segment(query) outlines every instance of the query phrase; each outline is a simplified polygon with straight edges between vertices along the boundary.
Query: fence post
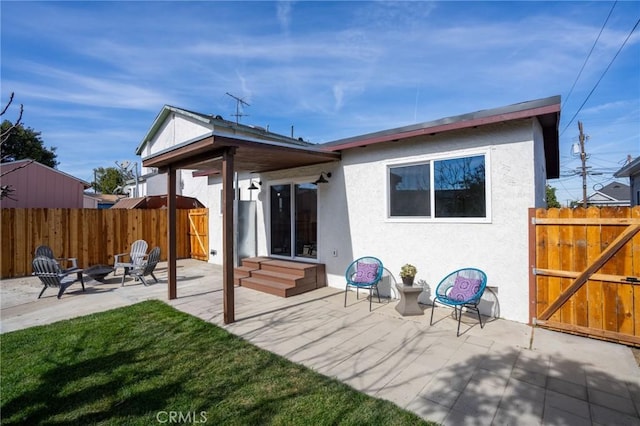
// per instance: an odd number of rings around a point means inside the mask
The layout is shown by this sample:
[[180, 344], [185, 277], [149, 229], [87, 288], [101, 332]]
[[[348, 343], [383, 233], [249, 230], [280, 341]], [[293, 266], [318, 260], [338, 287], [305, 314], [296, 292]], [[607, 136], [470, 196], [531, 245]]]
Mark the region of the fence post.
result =
[[534, 272], [536, 265], [536, 229], [535, 222], [536, 208], [528, 208], [528, 224], [529, 246], [529, 254], [528, 258], [529, 266], [529, 317], [528, 325], [535, 325], [537, 305], [536, 277]]

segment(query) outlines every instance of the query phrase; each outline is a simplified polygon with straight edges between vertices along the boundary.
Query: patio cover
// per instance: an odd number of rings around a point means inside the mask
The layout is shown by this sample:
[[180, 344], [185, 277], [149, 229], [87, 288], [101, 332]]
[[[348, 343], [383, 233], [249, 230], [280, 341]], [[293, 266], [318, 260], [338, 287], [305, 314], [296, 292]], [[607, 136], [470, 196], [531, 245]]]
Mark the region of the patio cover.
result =
[[160, 172], [167, 172], [168, 218], [168, 299], [177, 298], [176, 265], [177, 254], [176, 243], [176, 169], [190, 169], [222, 174], [223, 202], [223, 310], [224, 324], [235, 322], [233, 274], [233, 227], [233, 200], [234, 196], [233, 177], [236, 171], [257, 173], [337, 161], [341, 158], [340, 153], [322, 150], [311, 144], [303, 145], [299, 141], [291, 139], [291, 143], [283, 142], [282, 136], [275, 135], [271, 139], [267, 133], [264, 138], [242, 137], [240, 128], [235, 136], [227, 132], [218, 132], [214, 131], [206, 137], [185, 142], [161, 151], [143, 159], [143, 167], [156, 167]]

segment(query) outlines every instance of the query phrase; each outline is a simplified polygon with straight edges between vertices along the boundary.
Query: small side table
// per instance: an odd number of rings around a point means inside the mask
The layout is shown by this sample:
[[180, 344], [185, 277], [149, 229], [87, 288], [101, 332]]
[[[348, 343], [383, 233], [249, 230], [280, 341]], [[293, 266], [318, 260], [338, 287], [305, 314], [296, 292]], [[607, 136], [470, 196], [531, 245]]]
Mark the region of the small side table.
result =
[[400, 300], [395, 308], [402, 316], [421, 315], [425, 314], [418, 304], [418, 296], [423, 291], [422, 287], [412, 286], [406, 286], [402, 284], [396, 284], [396, 288], [398, 289], [400, 296]]

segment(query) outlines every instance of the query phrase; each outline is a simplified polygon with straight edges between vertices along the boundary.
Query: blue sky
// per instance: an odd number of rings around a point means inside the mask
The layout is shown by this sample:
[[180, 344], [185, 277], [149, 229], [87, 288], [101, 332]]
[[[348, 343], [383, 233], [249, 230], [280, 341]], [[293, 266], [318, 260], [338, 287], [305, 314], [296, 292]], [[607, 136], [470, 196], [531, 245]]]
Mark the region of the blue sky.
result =
[[[571, 145], [578, 141], [578, 120], [584, 124], [591, 171], [604, 174], [588, 176], [588, 190], [609, 183], [626, 158], [640, 156], [640, 28], [631, 33], [640, 18], [640, 2], [468, 2], [234, 2], [184, 1], [42, 2], [1, 1], [1, 93], [3, 106], [12, 91], [24, 108], [23, 124], [40, 132], [46, 146], [56, 146], [60, 170], [91, 182], [94, 168], [115, 166], [115, 161], [139, 161], [134, 152], [164, 104], [234, 119], [236, 104], [227, 92], [247, 101], [241, 123], [263, 126], [274, 132], [297, 137], [316, 143], [557, 95], [562, 95], [561, 138], [561, 179], [551, 181], [561, 202], [582, 197], [582, 178], [572, 175], [581, 162], [571, 154]], [[12, 107], [3, 118], [12, 119], [18, 111]]]

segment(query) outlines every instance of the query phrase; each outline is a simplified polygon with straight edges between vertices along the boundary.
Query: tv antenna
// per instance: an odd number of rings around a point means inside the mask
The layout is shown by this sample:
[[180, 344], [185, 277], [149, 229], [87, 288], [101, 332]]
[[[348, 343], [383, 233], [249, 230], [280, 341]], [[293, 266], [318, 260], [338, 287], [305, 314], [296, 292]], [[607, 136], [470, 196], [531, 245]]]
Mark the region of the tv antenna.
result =
[[239, 124], [239, 119], [241, 116], [245, 116], [248, 114], [244, 114], [240, 112], [241, 106], [246, 105], [246, 106], [250, 106], [249, 104], [242, 99], [231, 94], [227, 92], [226, 93], [226, 94], [236, 100], [236, 113], [231, 115], [236, 117], [236, 124]]

